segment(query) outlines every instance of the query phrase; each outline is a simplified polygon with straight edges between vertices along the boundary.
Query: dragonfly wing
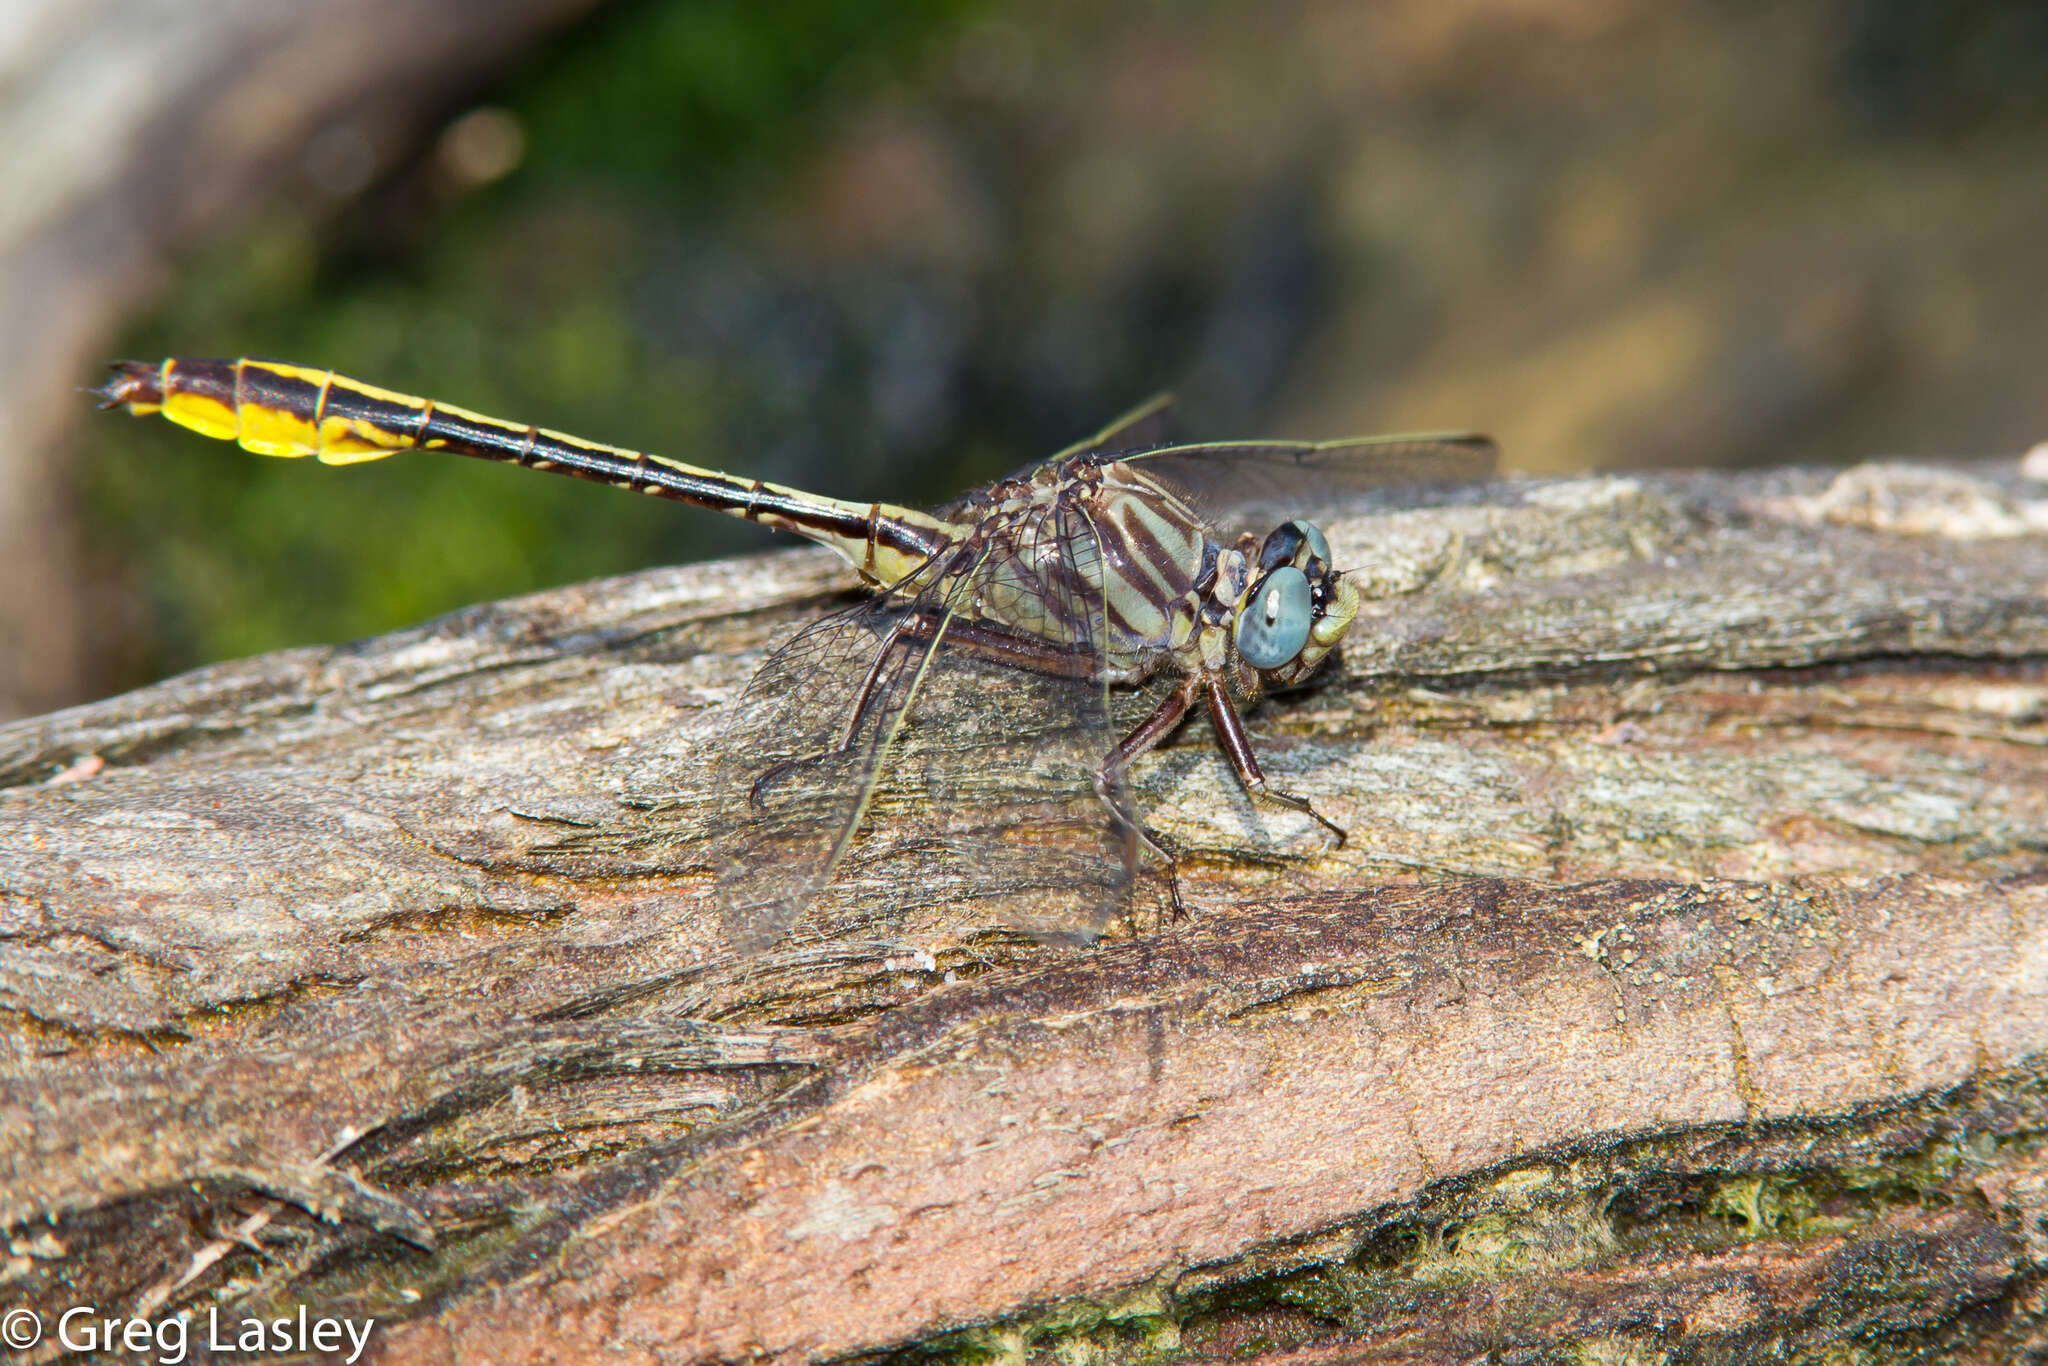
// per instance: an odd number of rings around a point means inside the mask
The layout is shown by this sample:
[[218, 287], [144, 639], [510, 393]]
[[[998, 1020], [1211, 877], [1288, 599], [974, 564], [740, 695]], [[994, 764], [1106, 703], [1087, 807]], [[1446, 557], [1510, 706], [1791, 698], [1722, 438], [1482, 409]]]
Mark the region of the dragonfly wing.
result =
[[[1121, 415], [1101, 430], [1048, 457], [1032, 461], [1011, 472], [1008, 479], [1028, 478], [1035, 470], [1085, 454], [1110, 454], [1141, 451], [1165, 445], [1173, 424], [1175, 397], [1169, 393], [1160, 393]], [[977, 490], [934, 510], [940, 517], [951, 517], [977, 504]]]
[[[1135, 844], [1096, 793], [1096, 774], [1141, 696], [1108, 686], [1102, 660], [1107, 618], [1100, 544], [1083, 510], [1061, 502], [986, 523], [956, 551], [925, 567], [899, 594], [812, 623], [769, 658], [739, 701], [723, 747], [719, 808], [726, 823], [717, 887], [728, 935], [743, 951], [766, 947], [804, 916], [822, 936], [874, 936], [911, 922], [968, 930], [1000, 925], [1047, 939], [1090, 939], [1124, 903], [1136, 857]], [[1011, 629], [1005, 630], [975, 612], [998, 599]], [[1021, 645], [1012, 655], [990, 647], [1005, 641]]]
[[763, 949], [788, 930], [832, 877], [865, 817], [901, 727], [930, 668], [941, 636], [921, 627], [915, 607], [879, 597], [811, 623], [767, 659], [736, 702], [720, 753], [716, 807], [727, 827], [720, 838], [719, 897], [727, 938], [744, 953]]
[[928, 703], [946, 707], [946, 729], [912, 736], [933, 809], [949, 813], [951, 859], [944, 870], [958, 897], [973, 904], [976, 921], [1004, 925], [1045, 940], [1089, 940], [1127, 903], [1138, 847], [1096, 790], [1096, 776], [1120, 732], [1147, 703], [1138, 690], [1110, 688], [1103, 654], [1108, 626], [1103, 555], [1085, 503], [1061, 500], [989, 529], [990, 553], [976, 567], [975, 597], [984, 602], [1019, 593], [1041, 644], [1059, 651], [1065, 662], [1059, 671], [1017, 668], [979, 657], [965, 643], [947, 650], [950, 664]]
[[1164, 447], [1120, 457], [1185, 492], [1221, 526], [1263, 533], [1278, 522], [1307, 512], [1348, 510], [1394, 490], [1479, 482], [1495, 476], [1500, 452], [1490, 438], [1474, 433], [1448, 432], [1393, 435], [1310, 443], [1269, 441], [1208, 443]]
[[1059, 461], [1083, 454], [1100, 454], [1142, 450], [1166, 444], [1173, 421], [1175, 398], [1171, 393], [1159, 393], [1118, 417], [1100, 431], [1060, 451], [1043, 463]]

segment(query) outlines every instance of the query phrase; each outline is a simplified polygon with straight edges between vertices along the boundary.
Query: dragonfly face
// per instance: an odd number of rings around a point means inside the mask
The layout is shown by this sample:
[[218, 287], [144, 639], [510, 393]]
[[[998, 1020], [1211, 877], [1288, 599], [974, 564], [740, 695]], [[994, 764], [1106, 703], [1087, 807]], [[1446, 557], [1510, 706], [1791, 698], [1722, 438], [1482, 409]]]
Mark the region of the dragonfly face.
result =
[[[1158, 400], [1085, 442], [933, 514], [889, 505], [847, 502], [494, 418], [298, 366], [243, 359], [120, 363], [102, 405], [155, 414], [262, 454], [345, 464], [423, 448], [548, 470], [682, 502], [788, 531], [836, 549], [875, 592], [866, 604], [814, 620], [765, 662], [741, 702], [759, 713], [752, 746], [736, 746], [730, 763], [755, 821], [746, 865], [721, 884], [737, 943], [760, 948], [787, 927], [848, 850], [898, 736], [942, 654], [970, 656], [1011, 673], [990, 688], [1019, 690], [1014, 670], [1031, 672], [1077, 720], [1068, 727], [1115, 833], [1125, 882], [1141, 846], [1173, 865], [1173, 856], [1129, 808], [1122, 779], [1130, 764], [1206, 705], [1227, 758], [1248, 794], [1310, 816], [1341, 843], [1344, 832], [1305, 800], [1268, 785], [1238, 711], [1239, 702], [1306, 678], [1340, 642], [1360, 609], [1358, 589], [1336, 569], [1323, 531], [1298, 517], [1259, 536], [1208, 519], [1279, 499], [1289, 505], [1392, 485], [1484, 477], [1496, 456], [1486, 438], [1460, 433], [1319, 443], [1268, 442], [1161, 445], [1153, 432], [1165, 404]], [[1112, 743], [1107, 688], [1177, 674], [1149, 716]]]
[[1344, 637], [1360, 607], [1356, 587], [1335, 569], [1328, 541], [1316, 525], [1296, 518], [1272, 530], [1259, 546], [1255, 571], [1235, 612], [1234, 639], [1240, 657], [1270, 685], [1287, 686], [1305, 679]]

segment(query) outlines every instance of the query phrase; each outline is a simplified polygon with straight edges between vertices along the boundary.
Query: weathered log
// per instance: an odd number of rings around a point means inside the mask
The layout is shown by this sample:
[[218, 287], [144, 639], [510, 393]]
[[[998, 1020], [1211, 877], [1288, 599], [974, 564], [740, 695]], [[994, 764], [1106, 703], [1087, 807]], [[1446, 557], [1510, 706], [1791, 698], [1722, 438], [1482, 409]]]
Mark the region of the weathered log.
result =
[[1251, 807], [1199, 722], [1135, 771], [1142, 809], [1183, 852], [1177, 924], [1152, 868], [1099, 943], [1051, 946], [976, 922], [974, 887], [935, 875], [972, 805], [935, 812], [915, 777], [917, 747], [943, 747], [959, 718], [926, 713], [840, 878], [792, 935], [755, 957], [726, 947], [699, 773], [762, 650], [838, 594], [832, 563], [810, 551], [638, 575], [482, 607], [390, 637], [227, 664], [0, 732], [0, 999], [7, 1006], [0, 1168], [12, 1297], [45, 1311], [373, 1314], [383, 1360], [821, 1360], [882, 1352], [1450, 1363], [1487, 1351], [1616, 1360], [1813, 1357], [1846, 1344], [1991, 1362], [2043, 1345], [2048, 1195], [2048, 492], [2007, 465], [1508, 483], [1332, 521], [1332, 541], [1374, 593], [1340, 669], [1253, 716], [1268, 767], [1353, 831], [1339, 850], [1298, 817]]

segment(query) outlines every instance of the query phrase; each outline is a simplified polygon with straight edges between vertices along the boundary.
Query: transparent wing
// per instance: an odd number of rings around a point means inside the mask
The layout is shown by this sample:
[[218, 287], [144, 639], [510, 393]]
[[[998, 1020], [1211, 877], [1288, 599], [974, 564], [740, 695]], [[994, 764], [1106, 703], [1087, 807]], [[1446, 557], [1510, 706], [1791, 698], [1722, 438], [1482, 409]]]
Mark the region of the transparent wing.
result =
[[[1034, 460], [1011, 472], [1008, 478], [1021, 478], [1044, 466], [1058, 463], [1083, 454], [1113, 454], [1139, 451], [1165, 445], [1173, 422], [1175, 398], [1171, 393], [1160, 393], [1118, 417], [1099, 431], [1045, 458]], [[950, 517], [973, 505], [979, 491], [974, 491], [934, 510], [936, 515]]]
[[1171, 393], [1159, 393], [1118, 417], [1098, 432], [1058, 452], [1043, 463], [1051, 463], [1084, 454], [1135, 451], [1164, 445], [1168, 439], [1173, 420], [1175, 399]]
[[1402, 434], [1311, 443], [1274, 441], [1226, 442], [1169, 446], [1119, 457], [1184, 491], [1221, 526], [1263, 532], [1279, 521], [1308, 512], [1345, 509], [1389, 490], [1484, 481], [1496, 474], [1499, 452], [1493, 440], [1473, 432]]
[[[1099, 546], [1083, 514], [1057, 506], [981, 529], [960, 548], [929, 563], [892, 595], [812, 623], [769, 658], [735, 705], [718, 762], [718, 897], [728, 936], [742, 951], [763, 949], [803, 918], [820, 935], [874, 938], [910, 925], [1005, 926], [1047, 938], [1090, 938], [1123, 902], [1136, 853], [1095, 789], [1095, 772], [1114, 743], [1112, 701], [1100, 667], [1106, 615]], [[1039, 593], [1042, 616], [1060, 625], [1039, 636], [1004, 636], [1023, 645], [1004, 657], [990, 655], [987, 631], [966, 609], [1002, 590]]]
[[980, 660], [957, 675], [967, 690], [951, 709], [943, 756], [934, 753], [925, 780], [935, 806], [962, 816], [959, 847], [967, 856], [964, 885], [986, 919], [1047, 939], [1090, 940], [1124, 903], [1136, 864], [1136, 846], [1096, 789], [1096, 775], [1115, 742], [1120, 714], [1104, 668], [1107, 608], [1101, 543], [1084, 507], [1063, 502], [1044, 506], [991, 531], [992, 553], [980, 565], [979, 593], [1018, 586], [1044, 624], [1038, 639], [1063, 655], [1066, 673], [1012, 668]]
[[732, 707], [716, 765], [715, 808], [724, 827], [718, 834], [719, 903], [728, 939], [745, 952], [761, 949], [789, 930], [844, 857], [870, 804], [898, 732], [930, 670], [947, 624], [943, 603], [929, 620], [926, 600], [958, 559], [958, 551], [935, 556], [898, 587], [903, 596], [879, 597], [812, 622], [766, 659]]

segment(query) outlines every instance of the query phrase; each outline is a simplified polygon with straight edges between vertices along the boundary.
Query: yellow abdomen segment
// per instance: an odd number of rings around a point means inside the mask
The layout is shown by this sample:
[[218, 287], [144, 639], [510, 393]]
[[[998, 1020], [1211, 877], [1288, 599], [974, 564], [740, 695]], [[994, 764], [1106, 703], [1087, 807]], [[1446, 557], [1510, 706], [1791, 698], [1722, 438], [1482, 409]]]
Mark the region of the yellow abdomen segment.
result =
[[246, 358], [235, 360], [167, 360], [156, 367], [127, 363], [102, 391], [109, 406], [119, 405], [140, 416], [155, 413], [208, 437], [235, 442], [253, 453], [290, 458], [312, 456], [327, 464], [350, 464], [414, 448], [435, 407], [427, 400], [360, 383], [323, 370]]

